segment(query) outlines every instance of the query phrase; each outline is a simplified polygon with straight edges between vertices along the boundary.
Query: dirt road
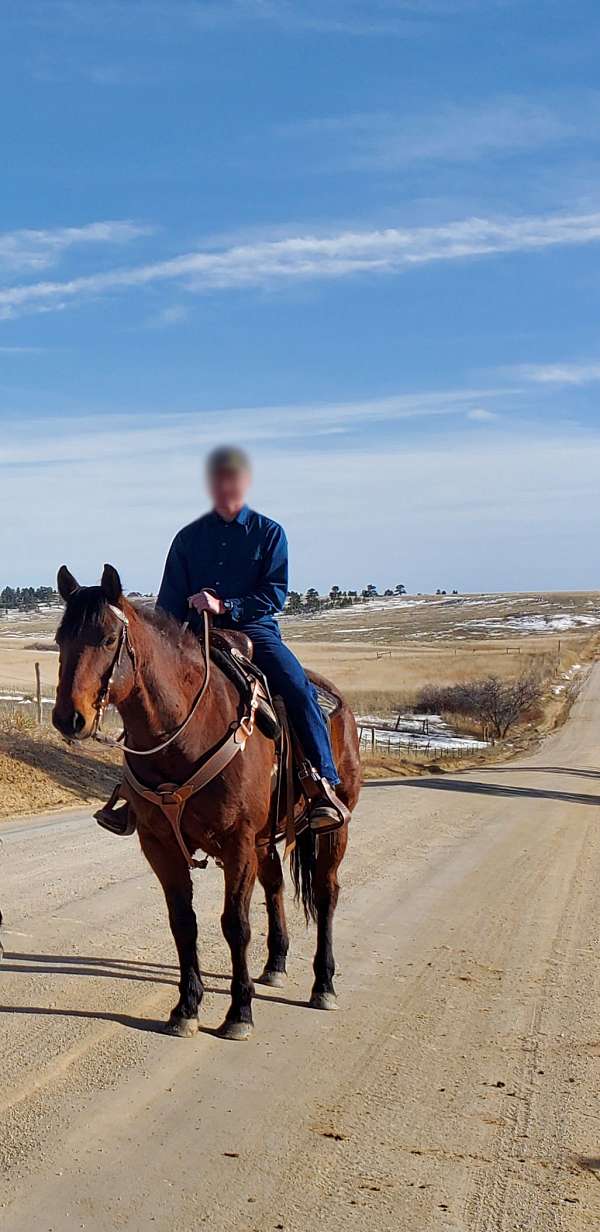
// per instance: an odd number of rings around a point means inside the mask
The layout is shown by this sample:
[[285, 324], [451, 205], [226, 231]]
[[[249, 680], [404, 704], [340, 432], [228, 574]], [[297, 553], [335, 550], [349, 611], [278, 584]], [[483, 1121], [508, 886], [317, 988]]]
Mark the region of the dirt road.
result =
[[[0, 1023], [2, 1068], [0, 1103], [1, 1228], [11, 1232], [130, 1229], [226, 1230], [399, 1230], [403, 1232], [544, 1232], [598, 1227], [600, 1206], [600, 671], [594, 669], [566, 727], [523, 764], [367, 788], [355, 819], [337, 927], [339, 1014], [323, 1014], [307, 1009], [313, 939], [294, 912], [290, 979], [283, 993], [259, 989], [254, 1039], [247, 1044], [224, 1043], [207, 1032], [189, 1041], [164, 1037], [156, 1028], [174, 1000], [176, 975], [159, 887], [143, 864], [136, 844], [102, 835], [82, 813], [3, 827], [1, 898], [6, 920]], [[218, 924], [222, 875], [215, 868], [196, 877], [208, 994], [202, 1016], [207, 1029], [218, 1025], [226, 1005], [228, 961]], [[265, 914], [257, 894], [254, 915], [254, 968], [260, 969]]]

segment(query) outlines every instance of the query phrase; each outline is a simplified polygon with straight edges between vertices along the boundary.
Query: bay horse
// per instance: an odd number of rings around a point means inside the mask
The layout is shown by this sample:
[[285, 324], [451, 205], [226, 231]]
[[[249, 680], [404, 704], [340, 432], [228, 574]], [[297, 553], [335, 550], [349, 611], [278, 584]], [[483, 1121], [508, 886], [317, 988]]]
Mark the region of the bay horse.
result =
[[[113, 703], [120, 714], [127, 737], [128, 765], [152, 795], [159, 785], [183, 785], [239, 721], [241, 702], [236, 688], [215, 662], [207, 675], [206, 655], [197, 637], [164, 613], [135, 605], [124, 597], [118, 571], [106, 564], [100, 586], [82, 587], [64, 565], [58, 572], [58, 590], [66, 606], [57, 634], [61, 663], [52, 723], [65, 738], [81, 741], [95, 734], [105, 702]], [[253, 731], [245, 746], [213, 780], [188, 799], [181, 817], [180, 842], [161, 807], [137, 794], [127, 796], [133, 810], [142, 851], [162, 885], [180, 964], [179, 998], [165, 1028], [179, 1037], [196, 1034], [203, 987], [197, 949], [197, 929], [189, 855], [199, 849], [223, 866], [225, 887], [222, 929], [232, 955], [231, 1003], [219, 1033], [229, 1039], [245, 1039], [251, 1033], [253, 985], [246, 958], [250, 940], [249, 909], [256, 876], [264, 889], [268, 919], [267, 960], [260, 982], [279, 987], [285, 980], [288, 937], [284, 908], [282, 862], [270, 841], [277, 751], [275, 744], [258, 729]], [[336, 1008], [332, 930], [339, 889], [337, 872], [347, 846], [348, 821], [318, 842], [309, 827], [300, 834], [291, 857], [291, 873], [307, 917], [317, 921], [317, 941], [310, 1006], [321, 1009]], [[357, 802], [360, 785], [359, 743], [351, 708], [340, 698], [331, 720], [332, 746], [341, 781], [337, 792], [351, 814]], [[157, 745], [163, 750], [145, 757]]]

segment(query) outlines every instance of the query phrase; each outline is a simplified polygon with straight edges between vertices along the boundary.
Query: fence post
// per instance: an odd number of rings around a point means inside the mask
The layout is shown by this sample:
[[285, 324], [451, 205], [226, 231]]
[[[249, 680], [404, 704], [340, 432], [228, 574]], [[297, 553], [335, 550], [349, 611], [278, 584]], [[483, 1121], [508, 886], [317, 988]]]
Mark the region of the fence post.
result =
[[38, 725], [42, 725], [42, 697], [41, 686], [40, 663], [35, 661], [36, 691], [36, 716]]

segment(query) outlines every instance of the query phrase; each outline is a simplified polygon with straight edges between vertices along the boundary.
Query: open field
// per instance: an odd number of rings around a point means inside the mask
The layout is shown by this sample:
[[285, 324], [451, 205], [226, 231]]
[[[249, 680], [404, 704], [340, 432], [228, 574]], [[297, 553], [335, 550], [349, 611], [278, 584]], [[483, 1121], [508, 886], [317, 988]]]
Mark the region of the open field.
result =
[[355, 608], [328, 611], [311, 618], [284, 617], [281, 632], [305, 664], [331, 677], [346, 693], [358, 713], [375, 710], [382, 714], [410, 706], [416, 694], [426, 683], [448, 684], [483, 678], [493, 673], [504, 680], [530, 673], [559, 678], [586, 657], [592, 636], [600, 629], [600, 592], [542, 594], [428, 597], [414, 596], [370, 601]]
[[[586, 662], [592, 657], [600, 628], [600, 594], [535, 596], [472, 596], [440, 598], [410, 597], [369, 602], [354, 609], [328, 612], [311, 619], [282, 618], [282, 632], [304, 663], [334, 680], [349, 698], [358, 716], [386, 716], [409, 709], [422, 686], [470, 681], [494, 674], [503, 679], [532, 673], [543, 678], [546, 691], [544, 714], [534, 726], [543, 733], [561, 717], [562, 709]], [[32, 730], [33, 707], [0, 700], [0, 818], [108, 796], [116, 777], [118, 757], [96, 749], [70, 750], [46, 726], [39, 734]], [[51, 702], [56, 684], [58, 656], [53, 647], [59, 610], [0, 618], [0, 699], [18, 693], [31, 696], [34, 686], [34, 662], [40, 662], [43, 696]], [[365, 757], [365, 775], [376, 778], [386, 773], [408, 774], [435, 768], [437, 752], [420, 754], [415, 750], [384, 757]], [[457, 750], [456, 759], [443, 760], [447, 769], [466, 763]], [[465, 636], [465, 622], [477, 621], [478, 632]], [[474, 727], [465, 729], [465, 739], [473, 739], [480, 734]], [[43, 709], [48, 720], [50, 704]]]
[[[207, 984], [201, 1034], [188, 1041], [166, 1037], [159, 1029], [176, 997], [177, 970], [160, 889], [133, 840], [115, 840], [91, 825], [87, 811], [4, 826], [2, 900], [5, 917], [0, 1033], [3, 1073], [0, 1139], [3, 1232], [36, 1232], [49, 1229], [210, 1232], [325, 1229], [336, 1232], [589, 1232], [599, 1223], [598, 1095], [600, 972], [598, 953], [600, 666], [593, 668], [566, 724], [533, 755], [506, 765], [366, 787], [354, 818], [336, 920], [339, 1014], [321, 1014], [307, 1007], [314, 936], [291, 909], [292, 955], [285, 989], [257, 988], [255, 1037], [246, 1045], [227, 1043], [213, 1036], [228, 996], [229, 960], [219, 927], [223, 877], [216, 867], [195, 875], [200, 921], [200, 951]], [[259, 893], [253, 908], [252, 970], [262, 966], [266, 921]]]
[[422, 595], [372, 599], [349, 608], [328, 610], [311, 617], [285, 617], [283, 626], [291, 631], [287, 636], [296, 640], [369, 643], [382, 647], [419, 639], [463, 641], [469, 642], [497, 638], [505, 641], [513, 636], [526, 637], [539, 633], [560, 635], [600, 627], [600, 591], [588, 592], [566, 592], [429, 596]]
[[[305, 664], [332, 678], [356, 702], [373, 695], [392, 701], [396, 696], [411, 695], [422, 685], [433, 681], [444, 683], [480, 677], [492, 673], [505, 677], [550, 665], [565, 671], [575, 663], [595, 631], [600, 631], [600, 592], [584, 592], [541, 595], [421, 596], [373, 600], [350, 609], [331, 610], [310, 618], [284, 617], [281, 623], [282, 633]], [[35, 660], [40, 662], [44, 689], [50, 696], [56, 684], [57, 656], [50, 648], [60, 613], [50, 611], [40, 614], [0, 617], [0, 688], [32, 691]]]

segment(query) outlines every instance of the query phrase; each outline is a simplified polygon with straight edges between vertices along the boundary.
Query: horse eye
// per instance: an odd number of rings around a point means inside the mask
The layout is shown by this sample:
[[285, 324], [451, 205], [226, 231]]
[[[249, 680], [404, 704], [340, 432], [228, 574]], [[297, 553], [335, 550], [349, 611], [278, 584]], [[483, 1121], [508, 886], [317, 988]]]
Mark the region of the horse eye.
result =
[[103, 639], [103, 646], [107, 648], [113, 648], [117, 643], [118, 638], [114, 635], [110, 635]]

